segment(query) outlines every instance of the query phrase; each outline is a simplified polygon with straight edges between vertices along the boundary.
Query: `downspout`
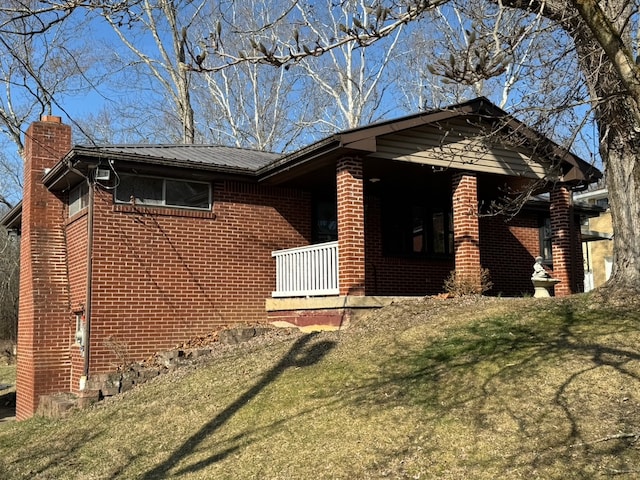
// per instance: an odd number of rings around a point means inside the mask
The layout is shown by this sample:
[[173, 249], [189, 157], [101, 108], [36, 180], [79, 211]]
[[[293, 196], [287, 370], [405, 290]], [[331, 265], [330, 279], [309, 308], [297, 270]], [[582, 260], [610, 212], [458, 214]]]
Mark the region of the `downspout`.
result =
[[83, 355], [84, 355], [83, 374], [80, 381], [80, 390], [86, 389], [86, 382], [89, 376], [90, 342], [92, 299], [93, 242], [94, 206], [94, 187], [93, 183], [90, 179], [92, 169], [89, 170], [89, 174], [85, 175], [74, 167], [69, 163], [67, 164], [69, 170], [84, 178], [88, 185], [87, 240], [87, 273], [86, 294], [84, 315], [85, 315]]
[[90, 342], [92, 302], [92, 280], [93, 258], [93, 238], [94, 216], [94, 185], [87, 176], [86, 178], [88, 185], [88, 208], [87, 231], [87, 274], [86, 293], [85, 316], [84, 349], [84, 369], [83, 374], [86, 382], [89, 376]]

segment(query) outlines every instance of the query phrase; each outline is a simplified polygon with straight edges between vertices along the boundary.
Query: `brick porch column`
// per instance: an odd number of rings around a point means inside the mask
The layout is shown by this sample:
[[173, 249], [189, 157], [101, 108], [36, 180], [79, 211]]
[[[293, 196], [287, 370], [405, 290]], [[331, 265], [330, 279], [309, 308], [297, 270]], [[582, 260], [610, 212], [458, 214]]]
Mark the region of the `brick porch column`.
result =
[[555, 296], [566, 296], [573, 293], [572, 288], [573, 272], [572, 263], [572, 227], [571, 229], [572, 216], [571, 193], [565, 186], [556, 186], [552, 191], [550, 195], [550, 211], [552, 235], [553, 276], [562, 281], [554, 287]]
[[19, 315], [17, 349], [17, 399], [16, 416], [18, 420], [29, 418], [35, 413], [41, 395], [70, 390], [70, 350], [71, 336], [68, 300], [68, 288], [66, 264], [66, 248], [63, 229], [65, 214], [64, 202], [46, 189], [42, 183], [43, 172], [58, 162], [71, 148], [71, 127], [62, 124], [60, 117], [46, 116], [31, 125], [25, 135], [23, 200], [22, 207], [22, 230], [20, 260]]
[[339, 285], [340, 295], [365, 295], [365, 257], [363, 175], [362, 159], [346, 157], [338, 160], [336, 177], [337, 185], [337, 211], [338, 233], [339, 269]]
[[455, 173], [452, 179], [453, 205], [453, 228], [455, 255], [455, 268], [457, 278], [476, 283], [479, 292], [481, 287], [480, 282], [481, 265], [480, 260], [479, 227], [477, 183], [477, 177], [475, 173], [467, 172]]

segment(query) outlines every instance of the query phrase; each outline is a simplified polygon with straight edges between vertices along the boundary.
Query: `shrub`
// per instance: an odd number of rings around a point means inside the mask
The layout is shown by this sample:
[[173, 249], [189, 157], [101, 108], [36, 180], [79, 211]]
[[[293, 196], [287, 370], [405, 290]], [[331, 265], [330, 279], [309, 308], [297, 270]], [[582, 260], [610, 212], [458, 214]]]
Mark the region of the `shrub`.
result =
[[480, 272], [479, 276], [458, 274], [455, 270], [451, 271], [449, 276], [444, 283], [444, 288], [445, 292], [454, 297], [458, 297], [468, 295], [480, 295], [491, 289], [493, 285], [490, 278], [490, 271], [484, 267]]

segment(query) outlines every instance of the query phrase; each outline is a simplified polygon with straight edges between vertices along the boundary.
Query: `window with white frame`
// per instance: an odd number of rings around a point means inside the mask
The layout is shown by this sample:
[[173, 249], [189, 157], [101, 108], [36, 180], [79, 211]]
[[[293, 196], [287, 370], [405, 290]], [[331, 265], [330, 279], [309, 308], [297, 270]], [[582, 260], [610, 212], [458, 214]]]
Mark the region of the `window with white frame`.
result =
[[211, 188], [210, 183], [187, 180], [171, 179], [162, 177], [144, 176], [125, 174], [119, 174], [120, 180], [115, 192], [115, 202], [148, 206], [163, 206], [192, 209], [207, 210], [211, 209]]
[[82, 210], [87, 207], [88, 201], [88, 185], [84, 182], [80, 183], [80, 184], [69, 191], [69, 207], [68, 209], [70, 217], [78, 213]]

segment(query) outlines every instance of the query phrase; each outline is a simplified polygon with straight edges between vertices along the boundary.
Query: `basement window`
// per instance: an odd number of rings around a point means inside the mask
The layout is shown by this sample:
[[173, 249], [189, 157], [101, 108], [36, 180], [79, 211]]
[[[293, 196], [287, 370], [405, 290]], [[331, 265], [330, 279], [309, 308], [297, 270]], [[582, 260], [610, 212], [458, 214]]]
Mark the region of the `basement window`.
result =
[[120, 174], [120, 181], [115, 192], [115, 203], [184, 208], [202, 210], [211, 210], [211, 187], [209, 183], [186, 180], [172, 179], [160, 177], [144, 176], [125, 174]]
[[87, 183], [83, 182], [69, 191], [69, 217], [71, 217], [87, 207], [88, 203], [88, 188]]

